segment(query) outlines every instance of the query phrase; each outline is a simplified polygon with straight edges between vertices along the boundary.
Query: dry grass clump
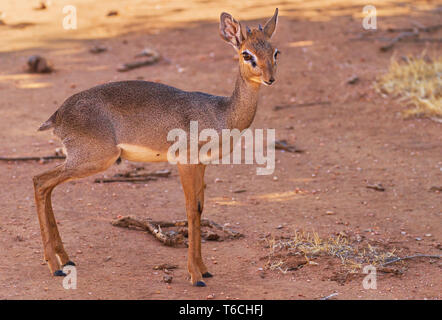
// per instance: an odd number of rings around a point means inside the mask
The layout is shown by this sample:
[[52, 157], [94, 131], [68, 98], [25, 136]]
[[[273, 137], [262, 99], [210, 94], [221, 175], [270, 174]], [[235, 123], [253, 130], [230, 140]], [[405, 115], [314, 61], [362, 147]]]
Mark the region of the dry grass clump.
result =
[[400, 101], [405, 101], [415, 107], [404, 112], [404, 116], [427, 116], [432, 117], [436, 120], [442, 119], [442, 55], [434, 59], [428, 58], [423, 52], [420, 57], [404, 57], [400, 63], [393, 57], [388, 72], [379, 78], [374, 85], [376, 90], [381, 93], [399, 97]]
[[269, 259], [266, 267], [271, 270], [279, 270], [284, 273], [297, 268], [291, 268], [287, 262], [288, 257], [298, 256], [304, 258], [305, 263], [299, 263], [298, 267], [303, 264], [317, 264], [312, 259], [322, 256], [327, 256], [339, 258], [344, 266], [351, 272], [356, 272], [366, 265], [379, 266], [398, 257], [394, 254], [396, 250], [386, 251], [368, 244], [355, 243], [357, 244], [350, 243], [347, 237], [339, 235], [325, 239], [321, 239], [317, 233], [295, 232], [294, 236], [290, 238], [279, 239], [271, 238], [266, 239], [267, 244], [270, 249]]

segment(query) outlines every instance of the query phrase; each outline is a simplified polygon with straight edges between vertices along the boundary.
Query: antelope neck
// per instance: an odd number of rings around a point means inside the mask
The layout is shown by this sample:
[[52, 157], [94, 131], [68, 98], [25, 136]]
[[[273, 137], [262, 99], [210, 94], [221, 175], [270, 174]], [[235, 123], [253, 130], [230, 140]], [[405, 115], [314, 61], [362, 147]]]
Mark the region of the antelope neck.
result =
[[250, 126], [256, 114], [257, 106], [260, 84], [245, 79], [239, 70], [239, 72], [233, 93], [228, 100], [227, 107], [227, 124], [230, 129], [238, 129], [242, 131]]

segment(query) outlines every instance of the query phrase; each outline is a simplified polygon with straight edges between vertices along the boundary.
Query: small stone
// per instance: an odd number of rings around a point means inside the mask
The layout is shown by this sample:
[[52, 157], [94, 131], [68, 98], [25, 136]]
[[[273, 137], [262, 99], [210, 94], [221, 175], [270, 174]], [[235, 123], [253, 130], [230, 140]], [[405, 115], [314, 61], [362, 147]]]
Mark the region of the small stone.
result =
[[112, 10], [108, 12], [107, 15], [108, 17], [113, 16], [117, 16], [118, 15], [118, 11], [114, 10]]
[[45, 58], [42, 57], [37, 55], [30, 56], [27, 62], [28, 66], [28, 71], [32, 73], [48, 73], [53, 71], [51, 67]]
[[353, 76], [347, 79], [347, 84], [357, 84], [355, 83], [359, 82], [359, 77], [357, 75], [353, 75]]
[[215, 295], [213, 294], [209, 294], [207, 297], [207, 299], [214, 299], [215, 297]]
[[169, 283], [170, 284], [172, 282], [173, 278], [171, 275], [165, 275], [163, 276], [163, 280], [165, 283]]
[[415, 240], [417, 241], [421, 241], [423, 239], [419, 237], [416, 237]]
[[333, 215], [336, 213], [330, 210], [329, 210], [325, 212], [327, 213], [325, 214], [329, 215]]
[[431, 237], [433, 235], [430, 233], [425, 234], [426, 237]]

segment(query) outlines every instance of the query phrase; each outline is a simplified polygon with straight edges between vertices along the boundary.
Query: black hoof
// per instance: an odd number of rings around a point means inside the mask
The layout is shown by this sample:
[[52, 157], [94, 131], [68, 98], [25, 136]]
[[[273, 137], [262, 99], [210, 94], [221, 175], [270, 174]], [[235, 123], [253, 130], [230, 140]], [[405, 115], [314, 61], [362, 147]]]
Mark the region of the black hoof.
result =
[[57, 270], [54, 272], [54, 276], [63, 276], [63, 277], [67, 275], [61, 270]]
[[198, 281], [193, 285], [195, 286], [200, 287], [204, 287], [207, 285], [202, 281]]
[[206, 278], [210, 278], [214, 276], [211, 274], [212, 273], [207, 272], [201, 275], [203, 276], [201, 277]]
[[63, 267], [68, 266], [75, 266], [77, 265], [73, 262], [69, 260], [66, 264], [63, 265]]

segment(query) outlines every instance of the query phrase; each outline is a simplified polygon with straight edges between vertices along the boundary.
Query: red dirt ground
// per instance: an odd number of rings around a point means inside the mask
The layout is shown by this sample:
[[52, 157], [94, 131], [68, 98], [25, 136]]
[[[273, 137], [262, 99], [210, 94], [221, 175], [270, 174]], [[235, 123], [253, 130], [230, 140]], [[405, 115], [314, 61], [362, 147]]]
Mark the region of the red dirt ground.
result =
[[[442, 201], [440, 193], [428, 191], [433, 186], [440, 186], [442, 179], [442, 143], [441, 124], [427, 119], [404, 120], [400, 113], [407, 105], [379, 96], [371, 87], [377, 76], [386, 72], [392, 55], [420, 54], [425, 48], [429, 55], [441, 55], [440, 43], [399, 43], [390, 53], [379, 52], [379, 42], [349, 40], [364, 32], [361, 25], [362, 2], [338, 1], [332, 6], [325, 1], [300, 2], [256, 1], [239, 5], [194, 1], [184, 4], [173, 2], [166, 8], [149, 9], [161, 4], [143, 4], [138, 0], [123, 8], [118, 1], [101, 1], [88, 8], [84, 1], [78, 1], [79, 31], [71, 33], [61, 30], [61, 7], [56, 6], [40, 11], [33, 10], [29, 1], [19, 1], [0, 7], [5, 25], [0, 25], [0, 156], [50, 155], [59, 144], [49, 132], [36, 133], [36, 129], [72, 94], [104, 82], [127, 79], [158, 81], [184, 89], [227, 95], [233, 88], [237, 67], [232, 48], [219, 39], [217, 18], [222, 10], [231, 12], [236, 18], [254, 27], [272, 14], [277, 5], [282, 15], [273, 41], [282, 53], [275, 85], [262, 88], [258, 111], [252, 128], [276, 128], [277, 139], [285, 139], [306, 152], [298, 154], [276, 151], [276, 170], [271, 176], [256, 176], [256, 165], [210, 166], [206, 172], [206, 203], [204, 216], [222, 224], [227, 223], [246, 235], [244, 239], [203, 243], [203, 254], [214, 277], [208, 280], [205, 288], [192, 287], [187, 279], [186, 249], [165, 247], [145, 233], [113, 227], [109, 222], [117, 216], [130, 214], [161, 220], [185, 218], [184, 200], [176, 168], [166, 163], [143, 165], [150, 170], [170, 168], [173, 176], [141, 185], [121, 183], [95, 184], [92, 177], [60, 185], [53, 193], [53, 206], [66, 249], [78, 266], [78, 289], [63, 290], [62, 279], [52, 277], [42, 260], [43, 252], [33, 196], [32, 177], [56, 164], [0, 162], [2, 212], [0, 222], [0, 299], [205, 299], [211, 293], [217, 299], [318, 299], [337, 291], [336, 299], [441, 299], [441, 262], [417, 259], [409, 261], [404, 275], [378, 274], [377, 290], [364, 290], [360, 277], [343, 283], [339, 281], [340, 261], [327, 258], [317, 259], [318, 263], [284, 274], [274, 271], [261, 272], [268, 251], [260, 240], [262, 236], [288, 234], [293, 230], [317, 231], [324, 238], [343, 231], [399, 250], [399, 254], [440, 254]], [[409, 27], [414, 20], [428, 26], [441, 22], [441, 11], [431, 11], [438, 1], [378, 1], [378, 29], [381, 36], [394, 36], [383, 31], [389, 27]], [[166, 58], [157, 64], [124, 73], [115, 71], [118, 64], [129, 61], [146, 46], [157, 50]], [[33, 54], [43, 55], [55, 65], [56, 73], [29, 76], [24, 70], [27, 58]], [[171, 285], [162, 282], [163, 272], [153, 270], [153, 266], [164, 263], [177, 264]], [[331, 104], [274, 111], [274, 106], [327, 100]], [[108, 51], [98, 55], [89, 54], [89, 48], [96, 44], [107, 46]], [[124, 162], [99, 176], [127, 170], [132, 164]], [[369, 183], [380, 183], [387, 189], [383, 193], [365, 187]], [[350, 86], [346, 81], [355, 74], [361, 80]], [[105, 17], [109, 10], [119, 10], [118, 17]], [[296, 188], [311, 191], [306, 194], [292, 194]], [[239, 189], [246, 189], [245, 193], [232, 193]]]

